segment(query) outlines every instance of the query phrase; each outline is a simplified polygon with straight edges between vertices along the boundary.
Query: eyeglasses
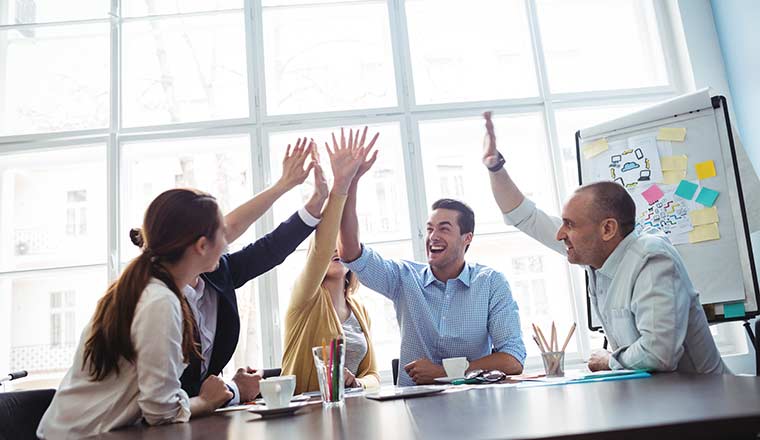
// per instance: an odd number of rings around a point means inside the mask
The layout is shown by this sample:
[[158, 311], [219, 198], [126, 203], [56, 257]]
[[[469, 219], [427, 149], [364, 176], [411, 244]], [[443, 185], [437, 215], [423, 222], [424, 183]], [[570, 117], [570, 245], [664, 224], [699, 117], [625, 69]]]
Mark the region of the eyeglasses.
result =
[[479, 369], [474, 369], [467, 373], [463, 379], [455, 380], [451, 383], [455, 385], [464, 384], [473, 384], [496, 383], [506, 379], [507, 375], [503, 372], [499, 370], [490, 370], [490, 371]]

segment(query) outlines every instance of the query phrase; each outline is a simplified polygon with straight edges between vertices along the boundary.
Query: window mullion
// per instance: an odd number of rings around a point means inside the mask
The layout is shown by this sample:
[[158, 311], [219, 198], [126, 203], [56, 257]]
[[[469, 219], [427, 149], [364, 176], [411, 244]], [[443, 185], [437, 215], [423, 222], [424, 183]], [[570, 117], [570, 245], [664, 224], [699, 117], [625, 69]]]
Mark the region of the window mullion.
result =
[[[548, 74], [541, 37], [537, 11], [536, 0], [525, 0], [536, 68], [537, 78], [539, 85], [539, 92], [544, 104], [544, 114], [548, 153], [551, 160], [551, 164], [556, 206], [560, 212], [562, 202], [566, 197], [568, 189], [564, 187], [564, 170], [560, 148]], [[577, 279], [572, 272], [570, 266], [566, 264], [566, 275], [570, 285], [570, 298], [576, 321], [580, 321], [584, 315], [585, 301], [580, 300], [585, 297], [585, 290], [581, 289]], [[589, 342], [585, 332], [579, 332], [579, 353], [589, 353]], [[584, 327], [581, 321], [579, 326]]]

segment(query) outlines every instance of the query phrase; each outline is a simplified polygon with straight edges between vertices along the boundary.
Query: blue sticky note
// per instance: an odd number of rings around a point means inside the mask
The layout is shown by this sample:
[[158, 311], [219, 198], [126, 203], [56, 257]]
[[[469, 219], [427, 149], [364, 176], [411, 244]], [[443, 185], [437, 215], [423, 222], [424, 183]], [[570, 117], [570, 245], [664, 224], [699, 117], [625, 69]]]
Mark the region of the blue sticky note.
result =
[[712, 207], [714, 204], [720, 192], [704, 187], [703, 186], [700, 192], [695, 201], [707, 207]]
[[692, 199], [698, 188], [698, 185], [691, 182], [685, 180], [681, 180], [676, 190], [675, 194], [685, 199], [690, 200]]
[[728, 318], [745, 317], [745, 306], [743, 302], [738, 303], [724, 304], [724, 317]]

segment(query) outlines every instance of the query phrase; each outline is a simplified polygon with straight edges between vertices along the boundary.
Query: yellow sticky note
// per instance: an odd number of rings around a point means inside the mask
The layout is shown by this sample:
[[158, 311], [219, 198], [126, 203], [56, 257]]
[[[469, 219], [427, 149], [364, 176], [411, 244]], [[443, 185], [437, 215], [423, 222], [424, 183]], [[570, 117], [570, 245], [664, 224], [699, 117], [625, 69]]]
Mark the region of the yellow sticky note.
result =
[[686, 178], [687, 170], [663, 170], [663, 183], [669, 185], [677, 185], [682, 180]]
[[697, 243], [712, 240], [716, 240], [720, 238], [719, 231], [717, 223], [713, 223], [709, 224], [697, 226], [689, 233], [689, 243]]
[[702, 162], [695, 165], [698, 180], [701, 180], [716, 176], [716, 171], [713, 159], [708, 161]]
[[663, 171], [668, 170], [686, 170], [688, 165], [688, 157], [685, 155], [679, 155], [675, 156], [665, 156], [661, 157], [661, 167]]
[[714, 205], [713, 207], [696, 210], [689, 212], [689, 216], [691, 220], [692, 226], [697, 226], [715, 223], [719, 222], [718, 216], [717, 209]]
[[608, 143], [606, 138], [603, 138], [588, 144], [583, 144], [582, 151], [585, 159], [589, 159], [603, 152], [608, 150]]
[[658, 133], [657, 140], [666, 141], [684, 142], [686, 134], [686, 128], [663, 127], [660, 128]]

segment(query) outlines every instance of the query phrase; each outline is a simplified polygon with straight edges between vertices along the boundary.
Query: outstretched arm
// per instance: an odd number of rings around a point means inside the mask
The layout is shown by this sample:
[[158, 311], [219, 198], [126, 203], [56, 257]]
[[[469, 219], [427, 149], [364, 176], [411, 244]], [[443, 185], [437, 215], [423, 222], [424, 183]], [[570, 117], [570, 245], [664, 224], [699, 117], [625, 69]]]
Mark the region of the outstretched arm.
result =
[[[238, 238], [258, 219], [284, 194], [305, 180], [314, 165], [312, 160], [304, 170], [304, 163], [310, 156], [312, 145], [308, 143], [307, 138], [297, 140], [296, 146], [292, 150], [289, 144], [284, 158], [282, 175], [276, 183], [254, 197], [225, 216], [225, 220], [227, 228], [226, 237], [227, 241], [231, 243]], [[310, 200], [305, 207], [314, 217], [318, 217], [321, 210], [321, 204], [316, 208], [317, 200]]]
[[[361, 246], [359, 238], [359, 228], [356, 207], [358, 182], [362, 176], [372, 167], [376, 160], [378, 151], [376, 150], [369, 155], [380, 133], [376, 133], [363, 151], [364, 159], [352, 181], [348, 191], [341, 222], [340, 235], [338, 243], [338, 249], [340, 257], [343, 261], [350, 262], [356, 260], [361, 254]], [[366, 138], [367, 131], [367, 127], [365, 127], [362, 134], [361, 143], [363, 145]]]
[[[507, 213], [513, 210], [519, 206], [525, 198], [504, 167], [502, 167], [496, 171], [489, 172], [490, 181], [493, 195], [502, 213]], [[496, 138], [490, 112], [485, 112], [483, 115], [485, 120], [486, 132], [484, 140], [483, 164], [488, 168], [498, 165], [500, 159], [500, 155], [496, 145]]]

